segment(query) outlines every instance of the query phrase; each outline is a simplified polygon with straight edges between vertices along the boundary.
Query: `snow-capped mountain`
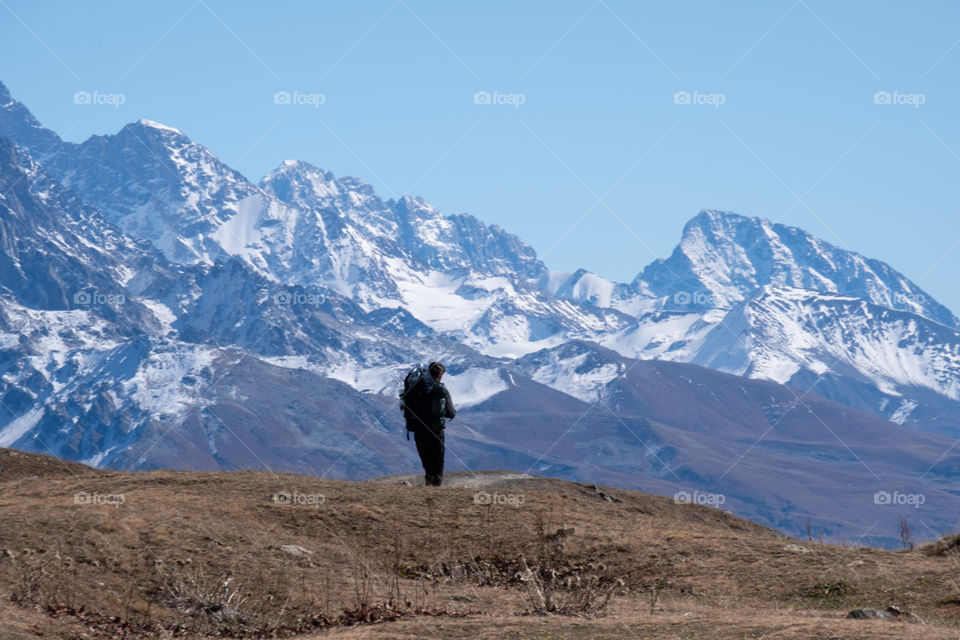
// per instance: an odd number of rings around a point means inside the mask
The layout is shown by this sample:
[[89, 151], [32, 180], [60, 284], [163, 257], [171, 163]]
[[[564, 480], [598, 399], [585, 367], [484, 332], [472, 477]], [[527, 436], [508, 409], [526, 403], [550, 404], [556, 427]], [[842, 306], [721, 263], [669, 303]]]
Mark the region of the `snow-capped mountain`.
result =
[[37, 163], [8, 139], [0, 137], [0, 204], [5, 214], [0, 223], [0, 269], [4, 293], [12, 304], [22, 308], [59, 312], [80, 305], [86, 315], [101, 317], [118, 336], [155, 329], [152, 314], [139, 303], [124, 305], [92, 304], [98, 298], [117, 299], [123, 296], [127, 286], [143, 286], [147, 267], [154, 265], [144, 249], [106, 224], [92, 209], [48, 177]]
[[612, 306], [637, 317], [636, 324], [594, 339], [626, 356], [696, 363], [730, 373], [792, 385], [908, 425], [960, 436], [960, 320], [915, 284], [886, 264], [819, 240], [803, 230], [729, 212], [703, 211], [686, 225], [681, 242], [669, 258], [649, 264], [630, 285], [610, 283], [584, 271], [561, 278], [553, 276], [553, 294], [577, 303]]
[[339, 178], [303, 162], [288, 161], [261, 181], [260, 186], [274, 198], [308, 215], [312, 224], [304, 232], [307, 237], [294, 237], [290, 247], [305, 252], [292, 262], [302, 265], [300, 273], [348, 297], [366, 309], [403, 308], [435, 330], [444, 332], [488, 354], [510, 356], [537, 348], [536, 344], [556, 344], [569, 335], [589, 335], [624, 326], [629, 320], [613, 310], [583, 308], [560, 301], [535, 285], [548, 272], [529, 246], [497, 226], [489, 226], [466, 214], [446, 216], [420, 198], [404, 197], [386, 202], [377, 197], [370, 186], [354, 178]]
[[649, 265], [629, 284], [613, 283], [582, 269], [572, 274], [554, 273], [543, 284], [559, 297], [581, 303], [618, 308], [637, 315], [650, 310], [690, 311], [727, 310], [750, 298], [766, 286], [792, 288], [851, 297], [891, 309], [911, 312], [947, 326], [960, 328], [960, 320], [949, 310], [904, 276], [884, 263], [832, 245], [800, 229], [776, 223], [761, 217], [747, 217], [732, 212], [704, 210], [686, 224], [679, 244], [668, 259], [658, 259]]
[[[212, 153], [177, 130], [148, 120], [126, 125], [118, 134], [92, 137], [80, 144], [63, 143], [47, 154], [44, 166], [50, 174], [93, 206], [127, 235], [149, 241], [171, 262], [182, 264], [209, 264], [228, 255], [241, 256], [263, 273], [270, 273], [264, 250], [263, 228], [296, 214], [269, 198], [241, 175], [218, 160]], [[38, 149], [30, 146], [30, 141], [8, 132], [11, 137], [37, 155]]]
[[[356, 388], [389, 393], [404, 367], [437, 354], [452, 362], [471, 362], [473, 370], [451, 371], [467, 383], [492, 367], [481, 355], [435, 334], [403, 310], [369, 313], [332, 291], [318, 298], [300, 286], [279, 287], [237, 256], [209, 265], [172, 265], [152, 245], [133, 242], [65, 187], [51, 181], [25, 151], [0, 137], [0, 275], [0, 363], [3, 373], [0, 400], [0, 446], [15, 446], [99, 465], [126, 468], [173, 466], [240, 468], [263, 465], [314, 471], [324, 467], [339, 476], [410, 466], [412, 452], [386, 458], [384, 439], [398, 431], [395, 415], [387, 419], [383, 397], [365, 395]], [[413, 334], [419, 338], [410, 348], [397, 346]], [[483, 401], [485, 389], [479, 389], [473, 401]], [[353, 456], [343, 458], [344, 447], [353, 448]], [[380, 375], [357, 373], [376, 369]]]
[[857, 298], [887, 308], [911, 312], [949, 326], [960, 327], [960, 320], [916, 285], [884, 263], [832, 245], [800, 229], [775, 223], [763, 218], [750, 218], [733, 213], [707, 210], [694, 217], [685, 227], [680, 243], [669, 258], [657, 260], [645, 268], [632, 283], [633, 288], [647, 291], [679, 307], [688, 304], [698, 307], [729, 308], [747, 299], [764, 286], [788, 287]]
[[[177, 129], [144, 120], [76, 145], [43, 127], [0, 86], [0, 443], [111, 467], [273, 468], [354, 477], [415, 468], [414, 455], [387, 438], [402, 434], [394, 393], [402, 372], [413, 363], [443, 359], [461, 416], [450, 440], [454, 466], [514, 466], [566, 477], [672, 491], [694, 484], [737, 496], [735, 508], [775, 526], [799, 527], [796, 512], [822, 507], [816, 498], [843, 484], [872, 482], [842, 448], [822, 439], [825, 423], [875, 466], [904, 486], [923, 481], [944, 510], [949, 494], [941, 485], [960, 465], [943, 435], [960, 438], [960, 320], [890, 266], [822, 241], [799, 229], [727, 212], [703, 211], [689, 222], [673, 255], [648, 266], [631, 283], [616, 283], [585, 271], [552, 273], [522, 239], [467, 214], [445, 215], [421, 198], [382, 199], [364, 181], [288, 160], [255, 185]], [[794, 481], [813, 488], [802, 497], [777, 484], [751, 502], [748, 487], [790, 464]], [[866, 517], [853, 502], [840, 507], [831, 531], [850, 534]], [[886, 441], [911, 450], [910, 464], [898, 471]], [[707, 464], [697, 451], [714, 451], [720, 461]]]
[[445, 216], [420, 198], [381, 201], [370, 186], [355, 178], [339, 178], [303, 162], [287, 161], [256, 186], [176, 129], [146, 120], [128, 125], [115, 135], [95, 136], [78, 145], [60, 141], [52, 151], [43, 148], [56, 134], [40, 135], [42, 129], [20, 104], [10, 100], [0, 131], [35, 154], [46, 153], [45, 169], [129, 236], [152, 243], [172, 264], [209, 265], [232, 256], [242, 259], [257, 273], [279, 284], [309, 286], [340, 292], [368, 311], [402, 307], [436, 330], [446, 331], [484, 352], [497, 355], [517, 355], [563, 341], [568, 335], [582, 337], [621, 327], [629, 320], [613, 310], [576, 306], [557, 300], [535, 284], [547, 271], [530, 247], [516, 237], [465, 214]]
[[[911, 312], [897, 310], [843, 294], [822, 294], [803, 289], [766, 286], [749, 299], [737, 304], [705, 338], [692, 362], [742, 375], [786, 383], [880, 414], [899, 424], [907, 423], [956, 436], [960, 435], [956, 402], [960, 401], [960, 331]], [[923, 403], [922, 416], [912, 415]]]

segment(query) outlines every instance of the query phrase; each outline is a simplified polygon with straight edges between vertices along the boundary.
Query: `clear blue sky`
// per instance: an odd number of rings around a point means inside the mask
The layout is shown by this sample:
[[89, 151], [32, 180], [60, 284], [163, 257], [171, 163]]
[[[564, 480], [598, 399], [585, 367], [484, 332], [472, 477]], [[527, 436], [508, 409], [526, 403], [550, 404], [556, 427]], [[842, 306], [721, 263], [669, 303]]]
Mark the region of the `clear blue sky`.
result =
[[[831, 242], [889, 262], [960, 314], [960, 216], [957, 209], [960, 184], [960, 2], [896, 2], [803, 0], [626, 2], [622, 0], [527, 2], [372, 1], [366, 2], [229, 2], [218, 0], [139, 2], [1, 0], [0, 5], [0, 77], [43, 123], [75, 142], [144, 117], [179, 128], [255, 182], [286, 158], [302, 159], [340, 175], [356, 175], [373, 184], [381, 195], [419, 194], [446, 213], [468, 212], [512, 231], [531, 243], [553, 270], [584, 267], [612, 279], [629, 280], [653, 258], [670, 254], [685, 222], [703, 208], [727, 209], [801, 226]], [[77, 91], [123, 95], [122, 106], [74, 104]], [[503, 104], [476, 104], [474, 94], [495, 91]], [[275, 104], [278, 90], [295, 95], [305, 104]], [[875, 104], [878, 90], [904, 104]], [[683, 90], [698, 104], [676, 104], [675, 95]]]

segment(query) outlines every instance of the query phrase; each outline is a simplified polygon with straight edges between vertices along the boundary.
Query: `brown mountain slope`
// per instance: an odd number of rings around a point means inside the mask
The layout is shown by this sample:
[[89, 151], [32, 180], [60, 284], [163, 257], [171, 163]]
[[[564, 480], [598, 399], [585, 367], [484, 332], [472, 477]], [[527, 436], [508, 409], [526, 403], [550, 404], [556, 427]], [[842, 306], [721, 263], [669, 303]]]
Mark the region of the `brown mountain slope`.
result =
[[82, 464], [71, 462], [48, 456], [26, 453], [10, 449], [0, 448], [0, 483], [8, 482], [34, 476], [47, 478], [61, 476], [78, 477], [98, 475], [102, 472]]
[[[0, 638], [240, 637], [497, 638], [960, 638], [957, 556], [938, 547], [934, 556], [799, 542], [727, 513], [651, 495], [504, 472], [452, 474], [449, 487], [426, 488], [395, 477], [360, 483], [260, 472], [212, 473], [174, 472], [126, 473], [96, 471], [34, 455], [2, 453], [0, 482]], [[927, 622], [843, 620], [850, 608], [892, 605], [920, 614]], [[542, 608], [555, 608], [568, 615], [534, 616]], [[21, 470], [7, 480], [12, 458]]]

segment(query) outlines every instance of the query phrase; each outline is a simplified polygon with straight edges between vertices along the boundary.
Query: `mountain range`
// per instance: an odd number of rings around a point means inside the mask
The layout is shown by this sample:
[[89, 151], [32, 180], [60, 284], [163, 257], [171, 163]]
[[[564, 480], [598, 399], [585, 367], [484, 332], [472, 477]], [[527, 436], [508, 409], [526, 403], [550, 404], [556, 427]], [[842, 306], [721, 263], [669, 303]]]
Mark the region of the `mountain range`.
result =
[[[454, 469], [502, 468], [724, 502], [730, 510], [789, 532], [800, 533], [810, 520], [825, 537], [893, 546], [901, 514], [921, 519], [933, 538], [956, 528], [960, 425], [960, 319], [891, 266], [825, 242], [798, 228], [726, 211], [703, 210], [688, 222], [672, 255], [641, 268], [631, 283], [615, 283], [586, 271], [552, 272], [520, 238], [467, 214], [445, 215], [419, 196], [385, 200], [359, 178], [340, 177], [301, 161], [286, 161], [255, 185], [177, 129], [144, 119], [111, 134], [72, 144], [44, 127], [0, 85], [0, 444], [112, 469], [269, 469], [355, 479], [417, 470], [416, 454], [404, 439], [395, 390], [408, 367], [437, 358], [448, 364], [448, 382], [461, 411], [449, 430], [448, 466]], [[924, 496], [905, 513], [896, 496]]]

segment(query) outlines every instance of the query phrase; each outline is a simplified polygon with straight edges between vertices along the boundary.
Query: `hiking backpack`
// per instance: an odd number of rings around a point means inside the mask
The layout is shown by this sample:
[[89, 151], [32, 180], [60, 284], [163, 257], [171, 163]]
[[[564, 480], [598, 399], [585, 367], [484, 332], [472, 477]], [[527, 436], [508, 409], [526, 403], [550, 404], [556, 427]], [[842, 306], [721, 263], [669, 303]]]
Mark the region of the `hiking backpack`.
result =
[[408, 372], [403, 381], [403, 387], [399, 395], [400, 399], [400, 407], [406, 421], [407, 440], [411, 431], [416, 433], [421, 427], [430, 428], [426, 423], [438, 423], [443, 428], [447, 411], [446, 396], [443, 385], [437, 382], [428, 390], [426, 380], [429, 375], [426, 368], [418, 365]]
[[402, 389], [399, 394], [400, 400], [400, 408], [406, 421], [407, 440], [411, 431], [417, 431], [420, 425], [418, 423], [422, 416], [427, 415], [429, 410], [429, 398], [426, 392], [424, 379], [426, 371], [424, 367], [418, 365], [409, 371], [403, 379]]

